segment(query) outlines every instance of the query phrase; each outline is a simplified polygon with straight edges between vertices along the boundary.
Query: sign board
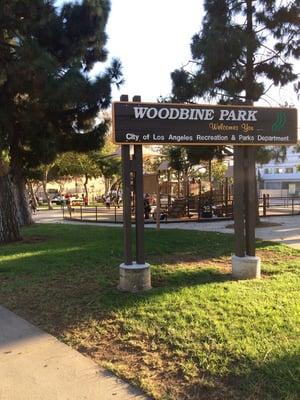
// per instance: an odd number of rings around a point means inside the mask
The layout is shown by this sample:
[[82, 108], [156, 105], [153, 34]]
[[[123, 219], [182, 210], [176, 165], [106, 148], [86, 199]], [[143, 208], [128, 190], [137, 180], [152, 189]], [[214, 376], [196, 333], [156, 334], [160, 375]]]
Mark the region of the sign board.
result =
[[203, 105], [196, 105], [162, 103], [113, 102], [113, 138], [116, 144], [163, 144], [198, 145], [285, 145], [297, 143], [297, 110], [292, 108], [276, 108], [241, 106]]

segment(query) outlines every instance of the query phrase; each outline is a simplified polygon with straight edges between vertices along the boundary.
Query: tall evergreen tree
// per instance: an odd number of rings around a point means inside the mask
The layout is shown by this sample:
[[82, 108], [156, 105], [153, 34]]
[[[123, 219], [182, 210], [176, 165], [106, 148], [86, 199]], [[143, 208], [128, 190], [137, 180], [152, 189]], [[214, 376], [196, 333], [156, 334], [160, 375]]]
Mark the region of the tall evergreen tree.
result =
[[[96, 120], [100, 110], [108, 108], [111, 101], [111, 85], [121, 83], [120, 64], [116, 59], [105, 72], [92, 79], [88, 76], [95, 63], [105, 61], [107, 56], [105, 28], [110, 10], [110, 0], [84, 0], [74, 3], [68, 3], [57, 9], [51, 0], [2, 0], [0, 7], [0, 133], [0, 153], [5, 150], [9, 153], [10, 166], [9, 173], [13, 178], [19, 213], [19, 223], [28, 223], [27, 204], [24, 194], [24, 168], [31, 168], [43, 163], [50, 163], [59, 152], [72, 151], [83, 152], [99, 148], [102, 144], [104, 135], [107, 129], [107, 120]], [[5, 214], [0, 207], [1, 223], [5, 218]]]
[[271, 85], [282, 86], [296, 80], [297, 76], [293, 66], [292, 61], [300, 56], [300, 33], [299, 0], [284, 2], [275, 0], [205, 0], [204, 4], [205, 14], [202, 30], [193, 36], [191, 47], [193, 71], [184, 69], [175, 70], [171, 75], [173, 83], [173, 96], [180, 101], [192, 101], [206, 96], [229, 102], [251, 102], [259, 100], [267, 91]]
[[299, 0], [284, 2], [277, 0], [205, 0], [204, 4], [205, 14], [202, 30], [192, 38], [191, 50], [192, 54], [192, 70], [185, 69], [175, 70], [171, 75], [173, 83], [173, 96], [179, 101], [194, 101], [204, 97], [224, 103], [244, 103], [250, 105], [259, 100], [272, 86], [283, 86], [298, 79], [292, 61], [300, 57], [300, 33]]

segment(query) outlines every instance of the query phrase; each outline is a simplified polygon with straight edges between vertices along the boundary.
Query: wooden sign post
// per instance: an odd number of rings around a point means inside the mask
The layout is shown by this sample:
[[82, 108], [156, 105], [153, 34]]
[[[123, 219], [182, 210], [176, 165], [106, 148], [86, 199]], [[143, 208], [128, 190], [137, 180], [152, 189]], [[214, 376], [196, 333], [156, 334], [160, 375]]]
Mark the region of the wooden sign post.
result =
[[256, 211], [255, 167], [255, 148], [248, 146], [236, 146], [234, 149], [234, 220], [235, 242], [235, 255], [232, 256], [232, 272], [234, 277], [238, 279], [260, 278], [260, 258], [255, 255], [255, 233]]
[[[119, 289], [124, 291], [135, 292], [147, 290], [151, 289], [150, 265], [145, 263], [144, 240], [144, 205], [143, 182], [143, 153], [141, 144], [134, 145], [134, 152], [132, 160], [130, 156], [130, 145], [124, 144], [121, 151], [122, 157], [123, 202], [123, 223], [124, 245], [124, 262], [120, 266], [120, 272]], [[136, 249], [135, 253], [137, 261], [133, 261], [132, 248], [132, 232], [131, 209], [131, 179], [133, 177], [135, 198], [135, 215]], [[128, 96], [122, 96], [121, 100], [128, 101]], [[132, 101], [140, 101], [140, 97], [136, 96]]]
[[[139, 96], [135, 96], [132, 102], [128, 102], [128, 96], [122, 96], [120, 102], [113, 103], [113, 134], [114, 142], [122, 145], [123, 183], [124, 199], [124, 247], [125, 261], [120, 267], [120, 289], [132, 291], [145, 290], [151, 288], [150, 275], [150, 266], [145, 263], [144, 244], [144, 212], [142, 156], [142, 144], [213, 145], [234, 145], [234, 209], [235, 253], [232, 257], [232, 272], [234, 277], [241, 279], [258, 278], [260, 274], [260, 259], [255, 254], [256, 189], [255, 184], [255, 146], [272, 145], [288, 145], [297, 143], [297, 110], [290, 108], [278, 108], [256, 107], [244, 105], [229, 106], [217, 105], [196, 105], [161, 103], [142, 103]], [[136, 261], [133, 262], [131, 238], [131, 195], [130, 182], [131, 173], [134, 177], [135, 187]], [[130, 145], [134, 145], [134, 155], [131, 161], [129, 149]]]

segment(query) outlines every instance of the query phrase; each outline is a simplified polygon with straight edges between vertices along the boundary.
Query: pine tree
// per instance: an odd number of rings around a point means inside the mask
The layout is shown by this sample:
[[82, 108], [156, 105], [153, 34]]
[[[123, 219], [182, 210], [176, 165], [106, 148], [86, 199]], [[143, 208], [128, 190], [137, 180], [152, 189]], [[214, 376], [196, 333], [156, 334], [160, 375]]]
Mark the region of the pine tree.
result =
[[220, 101], [231, 102], [251, 102], [259, 100], [267, 91], [271, 85], [285, 85], [297, 79], [297, 75], [293, 69], [292, 60], [300, 57], [299, 0], [284, 2], [273, 0], [261, 0], [257, 1], [249, 0], [206, 0], [204, 4], [205, 15], [201, 32], [193, 36], [191, 46], [193, 72], [185, 69], [175, 70], [171, 75], [173, 83], [173, 95], [180, 101], [192, 101], [203, 97], [216, 98]]
[[99, 111], [108, 107], [111, 101], [111, 85], [121, 83], [120, 62], [115, 59], [105, 72], [93, 79], [89, 78], [89, 74], [95, 63], [105, 61], [107, 56], [105, 28], [110, 9], [110, 0], [84, 0], [80, 3], [67, 3], [57, 10], [53, 1], [39, 0], [28, 1], [22, 0], [3, 0], [0, 5], [0, 133], [0, 151], [9, 151], [10, 167], [9, 172], [13, 179], [18, 200], [19, 220], [20, 224], [28, 222], [28, 214], [26, 215], [26, 200], [24, 196], [24, 169], [33, 168], [42, 163], [46, 164], [53, 161], [58, 153], [69, 151], [84, 152], [99, 148], [103, 143], [104, 135], [107, 129], [107, 120], [96, 121]]
[[[228, 104], [241, 103], [251, 105], [265, 95], [272, 85], [283, 86], [298, 79], [292, 61], [300, 57], [299, 0], [284, 2], [274, 0], [205, 0], [204, 6], [205, 12], [202, 30], [192, 38], [191, 48], [192, 56], [192, 69], [188, 70], [184, 69], [176, 70], [171, 74], [173, 85], [173, 96], [180, 101], [195, 101], [201, 98], [215, 99], [219, 102]], [[249, 154], [255, 149], [247, 150]]]

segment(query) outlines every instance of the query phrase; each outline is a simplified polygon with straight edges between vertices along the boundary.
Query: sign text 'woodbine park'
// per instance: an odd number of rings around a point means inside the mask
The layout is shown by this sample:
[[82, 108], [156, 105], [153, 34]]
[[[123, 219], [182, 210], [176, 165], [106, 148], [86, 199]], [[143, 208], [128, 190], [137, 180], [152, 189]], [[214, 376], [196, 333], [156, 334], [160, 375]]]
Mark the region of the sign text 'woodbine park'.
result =
[[184, 104], [155, 103], [113, 102], [113, 134], [115, 143], [150, 144], [161, 144], [168, 143], [186, 145], [220, 145], [224, 144], [239, 145], [276, 145], [293, 144], [297, 142], [297, 110], [292, 108], [277, 108], [237, 106], [188, 105]]

